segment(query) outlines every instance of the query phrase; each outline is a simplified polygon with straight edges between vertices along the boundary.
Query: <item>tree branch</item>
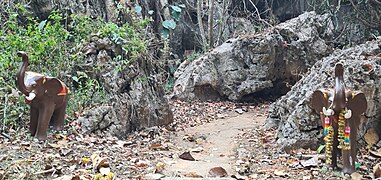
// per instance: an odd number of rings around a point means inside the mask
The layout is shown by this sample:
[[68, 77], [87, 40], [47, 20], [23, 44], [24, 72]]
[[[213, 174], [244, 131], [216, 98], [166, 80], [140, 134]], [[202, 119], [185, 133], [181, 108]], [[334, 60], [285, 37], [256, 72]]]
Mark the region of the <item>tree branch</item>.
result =
[[273, 27], [271, 24], [261, 18], [260, 15], [259, 11], [255, 4], [255, 3], [252, 2], [252, 0], [249, 0], [249, 1], [255, 9], [256, 11], [257, 17], [258, 15], [258, 20], [264, 23], [270, 27]]
[[380, 24], [379, 24], [371, 23], [373, 22], [367, 20], [367, 19], [361, 14], [365, 12], [361, 12], [358, 8], [357, 5], [354, 4], [353, 0], [349, 0], [351, 4], [359, 16], [359, 17], [356, 18], [359, 20], [365, 25], [372, 28], [376, 29], [380, 28]]
[[375, 4], [379, 6], [381, 6], [381, 1], [377, 0], [369, 0], [370, 2]]

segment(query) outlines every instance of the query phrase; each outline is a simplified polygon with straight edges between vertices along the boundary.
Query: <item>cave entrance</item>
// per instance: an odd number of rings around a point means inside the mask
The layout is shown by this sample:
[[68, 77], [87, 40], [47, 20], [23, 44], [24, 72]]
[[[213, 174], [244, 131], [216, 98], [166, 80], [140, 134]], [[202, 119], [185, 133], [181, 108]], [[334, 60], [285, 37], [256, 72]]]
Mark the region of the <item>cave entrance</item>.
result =
[[255, 103], [270, 102], [274, 102], [279, 98], [284, 95], [291, 90], [291, 87], [296, 83], [291, 84], [287, 81], [283, 80], [277, 80], [272, 83], [275, 85], [271, 88], [267, 88], [257, 92], [245, 95], [241, 98], [241, 101], [247, 103]]

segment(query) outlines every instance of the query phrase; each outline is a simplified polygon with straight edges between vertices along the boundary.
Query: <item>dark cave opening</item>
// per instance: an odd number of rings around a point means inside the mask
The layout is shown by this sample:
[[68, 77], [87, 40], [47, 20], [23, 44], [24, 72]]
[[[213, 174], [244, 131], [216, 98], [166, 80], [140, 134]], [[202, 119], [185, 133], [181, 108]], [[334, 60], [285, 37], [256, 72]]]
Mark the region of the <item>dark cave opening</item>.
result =
[[290, 91], [292, 86], [289, 85], [289, 82], [288, 82], [284, 80], [277, 80], [273, 82], [274, 86], [270, 88], [263, 89], [263, 90], [245, 95], [241, 98], [241, 102], [250, 103], [254, 103], [271, 102], [275, 102], [277, 99], [286, 94]]

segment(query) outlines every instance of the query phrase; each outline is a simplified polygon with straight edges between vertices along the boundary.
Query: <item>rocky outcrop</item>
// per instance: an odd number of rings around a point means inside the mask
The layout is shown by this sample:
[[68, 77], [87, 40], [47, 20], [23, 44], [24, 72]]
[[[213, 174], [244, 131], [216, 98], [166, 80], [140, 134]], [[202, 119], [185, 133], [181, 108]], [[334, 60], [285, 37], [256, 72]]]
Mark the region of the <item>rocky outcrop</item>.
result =
[[292, 87], [291, 91], [272, 104], [269, 111], [269, 116], [265, 125], [269, 128], [278, 128], [278, 141], [286, 151], [297, 147], [316, 148], [322, 141], [322, 127], [318, 115], [309, 107], [311, 95], [316, 89], [324, 87], [334, 87], [334, 65], [341, 60], [344, 64], [344, 77], [347, 88], [364, 92], [368, 102], [368, 108], [365, 114], [362, 118], [364, 121], [360, 126], [359, 139], [361, 139], [366, 129], [370, 127], [380, 127], [381, 108], [381, 95], [380, 91], [381, 83], [381, 51], [380, 47], [381, 41], [374, 41], [347, 49], [335, 51], [332, 55], [328, 56], [317, 62], [305, 76]]
[[301, 15], [299, 17], [278, 25], [259, 34], [252, 34], [229, 40], [220, 46], [191, 62], [183, 62], [175, 74], [176, 81], [174, 87], [173, 96], [180, 99], [193, 100], [191, 99], [208, 100], [228, 99], [235, 101], [244, 101], [260, 95], [285, 94], [295, 82], [299, 80], [302, 74], [306, 72], [315, 62], [330, 53], [331, 49], [326, 40], [331, 34], [330, 30], [331, 26], [328, 16], [324, 15], [317, 15], [313, 12], [309, 12]]
[[163, 87], [156, 82], [157, 76], [150, 70], [154, 69], [149, 60], [141, 59], [129, 62], [128, 65], [122, 64], [112, 59], [113, 55], [118, 52], [118, 48], [112, 44], [112, 42], [106, 38], [101, 39], [93, 37], [91, 41], [84, 47], [82, 51], [86, 56], [86, 64], [77, 65], [78, 71], [87, 72], [88, 76], [99, 81], [105, 89], [110, 100], [106, 104], [102, 104], [94, 106], [77, 119], [81, 123], [81, 127], [84, 132], [98, 132], [109, 133], [121, 137], [125, 136], [130, 132], [138, 129], [169, 124], [173, 121], [172, 113], [167, 100], [164, 96], [165, 94]]

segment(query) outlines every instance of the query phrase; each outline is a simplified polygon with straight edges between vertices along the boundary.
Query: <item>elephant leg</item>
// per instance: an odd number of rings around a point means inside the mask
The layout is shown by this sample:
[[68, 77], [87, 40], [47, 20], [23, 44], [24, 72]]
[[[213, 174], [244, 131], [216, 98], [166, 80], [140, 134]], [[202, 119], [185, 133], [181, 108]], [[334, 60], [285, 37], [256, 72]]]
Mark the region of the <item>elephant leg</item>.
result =
[[68, 96], [66, 95], [63, 100], [62, 104], [58, 105], [54, 111], [53, 115], [50, 121], [50, 126], [52, 126], [54, 130], [62, 130], [64, 126], [64, 121], [66, 112], [66, 108], [68, 103]]
[[40, 107], [39, 112], [38, 124], [37, 129], [35, 136], [39, 140], [46, 140], [47, 138], [47, 134], [49, 123], [50, 120], [54, 111], [54, 104], [49, 104], [42, 107]]
[[337, 168], [337, 160], [339, 148], [338, 150], [338, 126], [336, 117], [334, 117], [335, 121], [334, 119], [335, 123], [334, 121], [332, 124], [334, 131], [333, 141], [332, 154], [332, 162], [331, 167], [336, 168]]
[[352, 167], [350, 161], [351, 161], [350, 158], [350, 150], [342, 150], [343, 167], [343, 169], [342, 170], [344, 174], [351, 174], [353, 172]]
[[58, 131], [63, 129], [64, 125], [64, 121], [65, 117], [66, 106], [63, 106], [55, 110], [51, 119], [50, 124], [51, 125], [53, 129]]
[[36, 132], [38, 124], [39, 111], [37, 107], [31, 106], [30, 109], [30, 120], [29, 129], [32, 136], [34, 136]]
[[[345, 151], [346, 156], [343, 155], [343, 159], [344, 163], [343, 172], [347, 174], [351, 174], [351, 173], [355, 172], [355, 166], [357, 159], [357, 128], [358, 126], [356, 122], [357, 121], [360, 119], [353, 118], [349, 120], [350, 132], [350, 137], [349, 135], [350, 141], [350, 150]], [[343, 153], [344, 155], [344, 150]]]
[[[353, 126], [351, 126], [350, 139], [351, 151], [350, 149], [351, 163], [353, 171], [355, 171], [355, 165], [357, 161], [357, 137], [358, 125], [356, 124]], [[359, 122], [360, 119], [353, 119], [354, 121]]]

